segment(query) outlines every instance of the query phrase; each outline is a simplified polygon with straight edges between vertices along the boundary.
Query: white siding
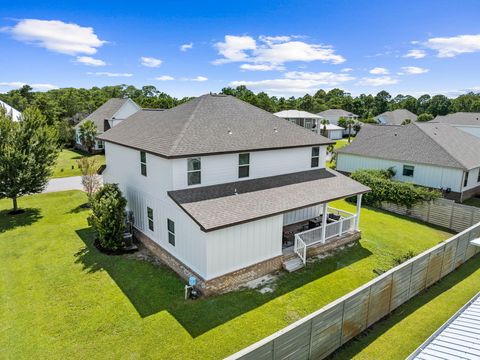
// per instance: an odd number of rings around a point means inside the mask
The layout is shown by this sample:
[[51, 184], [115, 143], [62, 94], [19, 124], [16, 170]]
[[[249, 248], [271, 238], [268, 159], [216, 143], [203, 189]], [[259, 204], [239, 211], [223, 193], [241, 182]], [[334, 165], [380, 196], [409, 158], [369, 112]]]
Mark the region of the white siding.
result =
[[480, 138], [480, 126], [476, 126], [460, 125], [456, 126], [456, 125], [454, 126], [461, 130], [477, 137]]
[[[480, 168], [476, 168], [469, 171], [467, 186], [464, 186], [463, 189], [464, 191], [475, 187], [480, 186], [480, 182], [478, 182], [478, 177], [480, 169]], [[463, 182], [462, 185], [463, 187]]]
[[[403, 181], [434, 188], [451, 188], [452, 191], [458, 192], [462, 192], [462, 186], [463, 173], [460, 169], [445, 168], [434, 166], [388, 160], [340, 153], [337, 157], [337, 171], [353, 172], [358, 169], [387, 169], [390, 167], [394, 167], [396, 171], [395, 180]], [[415, 165], [414, 176], [412, 177], [403, 176], [403, 165]]]
[[[284, 174], [308, 170], [311, 170], [311, 147], [298, 148], [274, 150], [250, 152], [250, 177], [238, 179], [238, 153], [230, 154], [203, 156], [201, 158], [201, 186], [211, 185], [257, 178]], [[188, 187], [187, 182], [187, 158], [172, 159], [173, 173], [173, 186], [175, 190]], [[325, 167], [326, 155], [326, 146], [321, 146], [320, 151], [319, 169]]]
[[206, 233], [207, 255], [207, 280], [217, 277], [222, 275], [257, 263], [280, 255], [282, 254], [282, 238], [283, 216], [279, 215]]
[[328, 133], [328, 138], [333, 139], [331, 140], [335, 140], [342, 139], [343, 138], [343, 134], [344, 130], [329, 130]]
[[317, 205], [315, 206], [296, 210], [283, 214], [283, 224], [284, 226], [292, 224], [310, 219], [316, 217], [322, 213], [322, 205]]

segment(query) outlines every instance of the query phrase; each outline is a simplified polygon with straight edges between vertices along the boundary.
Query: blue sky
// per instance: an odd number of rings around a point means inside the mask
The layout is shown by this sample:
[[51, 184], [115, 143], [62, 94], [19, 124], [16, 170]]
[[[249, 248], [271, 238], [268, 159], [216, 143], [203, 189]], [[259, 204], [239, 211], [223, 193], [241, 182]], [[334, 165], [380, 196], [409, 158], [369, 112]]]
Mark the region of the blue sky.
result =
[[285, 1], [183, 2], [58, 1], [12, 1], [2, 4], [0, 23], [0, 91], [7, 91], [27, 83], [41, 90], [57, 87], [91, 87], [126, 83], [138, 86], [150, 84], [167, 93], [180, 97], [220, 91], [222, 87], [244, 84], [256, 92], [265, 91], [272, 95], [297, 96], [323, 89], [342, 88], [354, 94], [375, 93], [383, 89], [393, 94], [406, 93], [417, 95], [424, 93], [441, 93], [453, 96], [469, 90], [480, 91], [480, 7], [478, 1]]

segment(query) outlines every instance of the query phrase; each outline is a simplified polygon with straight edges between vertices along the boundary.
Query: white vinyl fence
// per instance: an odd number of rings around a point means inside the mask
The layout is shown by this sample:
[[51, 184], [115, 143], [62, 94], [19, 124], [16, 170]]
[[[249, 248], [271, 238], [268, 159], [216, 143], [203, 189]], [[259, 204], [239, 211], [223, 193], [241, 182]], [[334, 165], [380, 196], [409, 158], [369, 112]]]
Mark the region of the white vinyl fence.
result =
[[478, 247], [471, 245], [470, 241], [480, 236], [480, 222], [473, 226], [381, 275], [363, 286], [340, 298], [317, 311], [231, 356], [227, 359], [257, 360], [268, 359], [323, 359], [351, 339], [404, 303], [451, 272], [480, 251]]

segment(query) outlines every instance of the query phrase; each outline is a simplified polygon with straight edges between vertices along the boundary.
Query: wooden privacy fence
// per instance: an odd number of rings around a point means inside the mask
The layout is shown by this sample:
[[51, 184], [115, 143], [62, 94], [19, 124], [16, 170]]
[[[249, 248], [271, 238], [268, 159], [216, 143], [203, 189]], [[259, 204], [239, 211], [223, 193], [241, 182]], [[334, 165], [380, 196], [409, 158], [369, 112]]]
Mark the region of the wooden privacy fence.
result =
[[321, 309], [227, 358], [231, 360], [236, 359], [253, 359], [257, 360], [268, 359], [323, 359], [351, 339], [404, 303], [451, 272], [480, 251], [478, 247], [471, 245], [470, 241], [480, 236], [480, 222], [449, 239], [394, 268]]
[[442, 199], [437, 199], [430, 202], [424, 202], [416, 204], [410, 209], [405, 206], [398, 205], [390, 203], [382, 203], [381, 208], [388, 211], [414, 218], [436, 225], [444, 227], [459, 232], [479, 222], [480, 222], [480, 208], [456, 203], [452, 200]]

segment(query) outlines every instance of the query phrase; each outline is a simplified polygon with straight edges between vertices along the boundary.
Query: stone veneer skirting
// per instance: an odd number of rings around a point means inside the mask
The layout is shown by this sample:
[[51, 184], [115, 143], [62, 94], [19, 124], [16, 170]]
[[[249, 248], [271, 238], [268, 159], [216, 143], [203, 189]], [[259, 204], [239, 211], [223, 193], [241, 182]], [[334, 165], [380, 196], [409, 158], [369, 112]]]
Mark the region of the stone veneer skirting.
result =
[[[198, 285], [203, 295], [209, 296], [210, 295], [224, 293], [235, 289], [249, 281], [276, 271], [282, 269], [283, 262], [297, 255], [292, 252], [281, 255], [246, 267], [206, 281], [202, 277], [165, 250], [141, 231], [134, 229], [135, 238], [139, 241], [149, 250], [183, 279], [188, 280], [188, 277], [193, 276], [197, 277]], [[337, 248], [357, 241], [362, 237], [360, 231], [356, 231], [324, 244], [317, 244], [307, 249], [307, 257], [313, 256], [329, 252]]]

